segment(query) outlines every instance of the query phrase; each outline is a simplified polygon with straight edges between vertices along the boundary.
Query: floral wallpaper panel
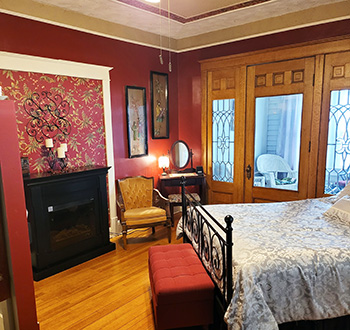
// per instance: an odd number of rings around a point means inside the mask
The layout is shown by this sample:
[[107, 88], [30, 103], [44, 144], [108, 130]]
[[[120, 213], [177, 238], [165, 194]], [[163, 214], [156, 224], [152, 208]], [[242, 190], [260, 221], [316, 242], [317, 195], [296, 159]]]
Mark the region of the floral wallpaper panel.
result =
[[[52, 150], [56, 152], [61, 143], [67, 143], [68, 150], [66, 154], [69, 168], [82, 167], [92, 165], [106, 166], [105, 132], [102, 87], [102, 81], [98, 80], [38, 73], [2, 70], [0, 74], [0, 84], [3, 94], [15, 101], [18, 133], [21, 157], [28, 157], [31, 173], [47, 172], [50, 168], [46, 156], [45, 139], [52, 138], [54, 145]], [[41, 126], [45, 127], [40, 131], [38, 127], [38, 117], [42, 118], [46, 124]]]

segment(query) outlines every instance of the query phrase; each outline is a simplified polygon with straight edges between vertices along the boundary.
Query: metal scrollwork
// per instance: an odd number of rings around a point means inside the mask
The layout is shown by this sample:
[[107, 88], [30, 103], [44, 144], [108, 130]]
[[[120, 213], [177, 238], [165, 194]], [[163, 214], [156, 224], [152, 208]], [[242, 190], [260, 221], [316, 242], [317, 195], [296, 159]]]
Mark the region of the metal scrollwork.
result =
[[26, 99], [23, 104], [24, 109], [30, 117], [30, 119], [26, 126], [26, 131], [28, 135], [34, 138], [38, 143], [42, 143], [47, 138], [55, 138], [62, 142], [63, 142], [70, 133], [71, 129], [71, 124], [66, 117], [69, 115], [70, 107], [67, 101], [66, 101], [59, 95], [52, 96], [50, 92], [44, 91], [40, 93], [34, 92], [31, 97]]
[[222, 293], [222, 299], [223, 305], [227, 306], [231, 299], [232, 295], [232, 248], [233, 244], [232, 239], [232, 225], [233, 219], [230, 215], [225, 217], [226, 228], [214, 218], [197, 202], [192, 197], [191, 201], [187, 196], [188, 192], [183, 185], [182, 190], [182, 195], [184, 199], [183, 206], [188, 211], [183, 213], [183, 225], [189, 235], [195, 250], [203, 263], [208, 266], [205, 267], [211, 274], [213, 281]]
[[[224, 268], [223, 261], [223, 257], [224, 253], [222, 243], [221, 245], [220, 240], [217, 235], [218, 234], [214, 234], [211, 238], [212, 241], [211, 246], [212, 246], [211, 253], [212, 257], [211, 259], [213, 272], [216, 278], [220, 281], [223, 279]], [[221, 254], [221, 259], [220, 257]]]

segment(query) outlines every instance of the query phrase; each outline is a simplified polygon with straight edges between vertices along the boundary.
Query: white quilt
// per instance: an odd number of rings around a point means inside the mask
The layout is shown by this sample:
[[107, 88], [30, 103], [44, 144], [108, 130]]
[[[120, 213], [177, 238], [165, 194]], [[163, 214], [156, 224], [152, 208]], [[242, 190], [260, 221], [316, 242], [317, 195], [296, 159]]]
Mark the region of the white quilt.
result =
[[[212, 205], [204, 206], [208, 211], [225, 226], [224, 217], [229, 214], [233, 216], [233, 239], [234, 243], [233, 256], [233, 297], [224, 317], [230, 329], [261, 330], [271, 330], [278, 329], [278, 324], [298, 320], [310, 320], [332, 318], [350, 314], [350, 223], [336, 215], [331, 217], [322, 214], [332, 206], [329, 198], [320, 198], [289, 202], [262, 204], [246, 204]], [[180, 220], [176, 233], [180, 236], [182, 220]]]

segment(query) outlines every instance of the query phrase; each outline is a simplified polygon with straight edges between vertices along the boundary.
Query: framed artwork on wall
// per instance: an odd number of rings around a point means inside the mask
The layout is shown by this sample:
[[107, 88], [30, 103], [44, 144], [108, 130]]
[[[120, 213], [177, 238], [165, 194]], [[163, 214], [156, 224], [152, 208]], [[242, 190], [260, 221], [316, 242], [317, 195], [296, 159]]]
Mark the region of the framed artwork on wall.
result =
[[126, 105], [127, 123], [128, 145], [128, 150], [129, 158], [138, 157], [144, 156], [148, 154], [147, 126], [146, 98], [146, 89], [142, 87], [126, 86]]
[[169, 111], [168, 88], [168, 74], [164, 73], [155, 72], [151, 71], [151, 98], [152, 120], [152, 139], [165, 139], [169, 138]]

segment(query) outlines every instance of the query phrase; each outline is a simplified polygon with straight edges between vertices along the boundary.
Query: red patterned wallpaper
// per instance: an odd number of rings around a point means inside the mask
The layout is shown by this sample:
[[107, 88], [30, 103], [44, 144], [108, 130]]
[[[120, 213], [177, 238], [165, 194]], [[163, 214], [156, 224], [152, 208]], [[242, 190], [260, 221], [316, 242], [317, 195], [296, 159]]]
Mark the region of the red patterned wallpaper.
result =
[[[53, 138], [54, 144], [53, 150], [57, 150], [61, 143], [67, 143], [68, 149], [66, 154], [68, 161], [68, 166], [72, 168], [91, 165], [106, 165], [105, 135], [103, 107], [102, 81], [98, 80], [48, 74], [4, 70], [0, 71], [0, 84], [3, 94], [15, 101], [18, 133], [21, 157], [29, 157], [30, 173], [45, 172], [50, 169], [47, 160], [43, 155], [45, 151], [45, 138]], [[51, 125], [54, 119], [60, 128], [65, 124], [67, 129], [49, 131], [48, 126], [40, 133], [34, 118], [44, 114], [44, 119]], [[48, 104], [53, 111], [50, 115], [49, 111], [42, 111]], [[34, 102], [28, 101], [28, 98], [32, 98]], [[41, 109], [35, 104], [40, 104]], [[58, 110], [60, 114], [57, 118]]]

